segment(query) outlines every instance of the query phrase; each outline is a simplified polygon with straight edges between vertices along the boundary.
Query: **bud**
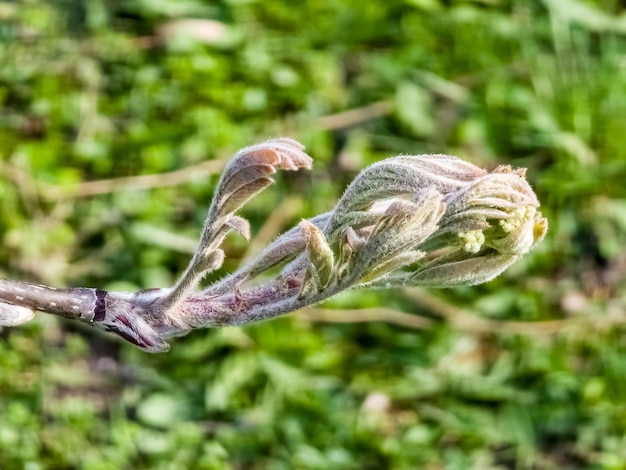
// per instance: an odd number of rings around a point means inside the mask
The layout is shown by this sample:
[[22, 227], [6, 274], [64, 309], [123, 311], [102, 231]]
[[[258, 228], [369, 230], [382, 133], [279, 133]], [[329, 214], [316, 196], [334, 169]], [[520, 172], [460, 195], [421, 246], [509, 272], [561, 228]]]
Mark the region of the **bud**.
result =
[[[448, 240], [447, 246], [434, 251], [427, 257], [427, 261], [414, 271], [412, 281], [416, 284], [442, 287], [479, 284], [493, 279], [543, 239], [547, 231], [547, 221], [538, 210], [539, 203], [531, 187], [525, 179], [525, 170], [512, 171], [509, 166], [497, 168], [494, 172], [478, 179], [465, 188], [446, 196], [448, 205], [445, 214], [440, 221], [440, 231], [431, 238], [431, 244], [438, 238]], [[456, 240], [449, 236], [456, 235]]]
[[333, 270], [334, 260], [334, 255], [321, 230], [307, 220], [303, 220], [300, 224], [302, 235], [306, 241], [306, 248], [309, 264], [308, 263], [305, 279], [303, 283], [302, 292], [307, 292], [310, 290], [320, 291], [324, 289], [330, 281]]
[[542, 240], [547, 230], [547, 221], [538, 211], [539, 201], [525, 178], [525, 170], [513, 170], [508, 166], [499, 167], [490, 173], [455, 157], [440, 155], [395, 157], [376, 164], [362, 172], [348, 189], [338, 204], [325, 232], [332, 243], [338, 243], [339, 234], [350, 233], [359, 243], [350, 250], [338, 250], [351, 253], [352, 263], [345, 270], [359, 273], [356, 284], [385, 287], [412, 285], [446, 287], [477, 284], [491, 280]]

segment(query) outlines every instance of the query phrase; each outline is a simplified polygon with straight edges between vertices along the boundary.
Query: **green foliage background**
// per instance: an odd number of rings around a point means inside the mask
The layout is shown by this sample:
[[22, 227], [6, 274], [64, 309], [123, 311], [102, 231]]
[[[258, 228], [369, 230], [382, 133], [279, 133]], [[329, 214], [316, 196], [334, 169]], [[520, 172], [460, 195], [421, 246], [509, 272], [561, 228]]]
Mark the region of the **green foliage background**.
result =
[[[188, 262], [218, 175], [201, 171], [203, 161], [223, 161], [238, 148], [278, 135], [301, 139], [316, 162], [313, 173], [278, 175], [278, 182], [243, 211], [266, 241], [303, 218], [328, 210], [360, 168], [389, 155], [435, 152], [455, 154], [489, 169], [503, 163], [526, 167], [551, 225], [547, 241], [501, 277], [485, 286], [430, 292], [446, 305], [501, 322], [481, 331], [470, 323], [447, 319], [401, 292], [351, 292], [324, 304], [349, 320], [359, 309], [384, 306], [433, 320], [427, 329], [415, 329], [383, 322], [321, 323], [299, 314], [244, 328], [199, 331], [175, 341], [169, 354], [151, 356], [89, 329], [43, 315], [22, 327], [0, 330], [0, 469], [309, 469], [626, 468], [626, 342], [624, 338], [626, 240], [626, 11], [618, 0], [494, 0], [490, 1], [380, 0], [225, 0], [218, 2], [194, 0], [25, 0], [0, 3], [0, 276], [60, 286], [96, 286], [107, 289], [134, 289], [170, 285]], [[81, 182], [170, 172], [192, 167], [181, 183], [164, 176], [151, 188], [124, 187], [92, 195], [81, 193]], [[248, 248], [240, 238], [227, 240], [225, 272], [236, 268]], [[558, 334], [543, 334], [546, 320], [563, 320]], [[189, 18], [211, 20], [193, 24], [176, 22]]]

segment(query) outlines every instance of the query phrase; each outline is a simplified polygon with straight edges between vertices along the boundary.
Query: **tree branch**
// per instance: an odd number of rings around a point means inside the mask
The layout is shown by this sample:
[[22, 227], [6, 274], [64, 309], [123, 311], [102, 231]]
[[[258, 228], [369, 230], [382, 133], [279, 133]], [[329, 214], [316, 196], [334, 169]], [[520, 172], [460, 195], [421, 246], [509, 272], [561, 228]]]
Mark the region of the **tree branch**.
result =
[[[201, 233], [199, 245], [184, 273], [172, 288], [150, 289], [137, 292], [108, 292], [91, 288], [61, 289], [0, 279], [0, 325], [14, 325], [29, 320], [37, 312], [46, 312], [80, 321], [116, 334], [150, 353], [168, 350], [167, 338], [183, 335], [195, 328], [239, 325], [265, 320], [315, 304], [347, 289], [357, 286], [379, 288], [423, 285], [441, 287], [478, 284], [494, 278], [521, 256], [531, 250], [545, 235], [548, 224], [538, 211], [539, 202], [524, 177], [524, 171], [501, 167], [490, 173], [460, 159], [445, 155], [400, 156], [381, 161], [362, 171], [347, 189], [333, 210], [307, 220], [283, 234], [234, 273], [198, 292], [194, 288], [206, 274], [221, 267], [224, 257], [221, 245], [226, 235], [233, 230], [249, 239], [248, 221], [234, 214], [249, 199], [273, 183], [272, 174], [279, 170], [310, 168], [312, 160], [297, 141], [283, 138], [248, 147], [238, 152], [223, 172]], [[416, 327], [429, 325], [427, 320], [387, 311], [387, 317], [396, 322]], [[138, 177], [123, 182], [149, 186], [155, 179]], [[473, 329], [485, 328], [491, 324], [474, 320]], [[278, 265], [281, 269], [278, 274], [262, 277]], [[101, 185], [88, 191], [110, 189], [111, 185]], [[376, 315], [370, 311], [360, 314], [372, 319]]]

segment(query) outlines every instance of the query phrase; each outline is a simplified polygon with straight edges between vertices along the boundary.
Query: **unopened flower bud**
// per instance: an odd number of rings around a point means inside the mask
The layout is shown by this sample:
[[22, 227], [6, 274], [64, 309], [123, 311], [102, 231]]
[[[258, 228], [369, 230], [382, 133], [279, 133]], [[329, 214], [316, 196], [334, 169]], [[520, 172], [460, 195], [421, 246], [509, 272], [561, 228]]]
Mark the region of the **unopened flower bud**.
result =
[[[379, 163], [364, 171], [347, 190], [331, 220], [327, 232], [331, 238], [349, 227], [363, 240], [358, 251], [351, 255], [357, 271], [363, 275], [358, 282], [389, 287], [397, 284], [424, 285], [443, 287], [478, 284], [494, 278], [522, 255], [531, 250], [546, 234], [547, 222], [537, 210], [540, 203], [525, 178], [525, 170], [513, 170], [507, 166], [499, 167], [492, 174], [455, 157], [433, 155], [429, 156], [397, 157]], [[390, 210], [403, 216], [390, 218]], [[410, 270], [398, 271], [401, 263]]]

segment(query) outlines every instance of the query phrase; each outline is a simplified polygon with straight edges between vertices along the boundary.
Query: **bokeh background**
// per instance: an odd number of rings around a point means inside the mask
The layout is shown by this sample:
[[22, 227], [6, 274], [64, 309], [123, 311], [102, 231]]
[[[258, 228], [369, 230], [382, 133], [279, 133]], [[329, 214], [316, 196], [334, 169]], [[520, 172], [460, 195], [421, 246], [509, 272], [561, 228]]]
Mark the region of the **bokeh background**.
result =
[[314, 171], [278, 175], [277, 184], [247, 205], [241, 214], [252, 221], [254, 237], [249, 245], [235, 235], [226, 240], [227, 261], [218, 278], [300, 219], [328, 210], [361, 167], [396, 154], [451, 153], [488, 169], [504, 163], [526, 168], [551, 225], [547, 240], [498, 279], [480, 287], [427, 291], [349, 292], [315, 308], [266, 323], [239, 328], [200, 331], [173, 341], [170, 353], [152, 356], [88, 328], [44, 315], [21, 327], [0, 329], [0, 468], [5, 469], [559, 469], [626, 469], [626, 249], [626, 9], [620, 0], [311, 0], [300, 2], [284, 0], [24, 0], [0, 2], [0, 276], [59, 286], [95, 286], [106, 289], [137, 289], [171, 285], [193, 251], [220, 169], [236, 149], [275, 136], [291, 136], [303, 142], [315, 160]]

